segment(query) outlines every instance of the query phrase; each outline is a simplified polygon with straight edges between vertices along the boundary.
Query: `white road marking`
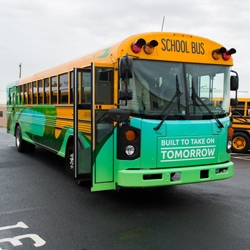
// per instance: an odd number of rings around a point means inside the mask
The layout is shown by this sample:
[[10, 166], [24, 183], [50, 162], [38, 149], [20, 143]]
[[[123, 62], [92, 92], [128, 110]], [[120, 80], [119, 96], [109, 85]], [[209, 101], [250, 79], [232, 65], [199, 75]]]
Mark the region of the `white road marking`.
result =
[[6, 230], [16, 228], [28, 228], [28, 227], [25, 223], [21, 222], [19, 222], [15, 225], [2, 227], [0, 227], [0, 232], [2, 230]]
[[14, 246], [18, 246], [23, 245], [21, 241], [19, 240], [22, 239], [26, 238], [30, 238], [35, 242], [34, 245], [35, 247], [39, 247], [44, 245], [46, 242], [36, 234], [25, 234], [27, 235], [22, 235], [16, 236], [12, 238], [8, 238], [0, 239], [0, 243], [5, 242], [9, 242]]

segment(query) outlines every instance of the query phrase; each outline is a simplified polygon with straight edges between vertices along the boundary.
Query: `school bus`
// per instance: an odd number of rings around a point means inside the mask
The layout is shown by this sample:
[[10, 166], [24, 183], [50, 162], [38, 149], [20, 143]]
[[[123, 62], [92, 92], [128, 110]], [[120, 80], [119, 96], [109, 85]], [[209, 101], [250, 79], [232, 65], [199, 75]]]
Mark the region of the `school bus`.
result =
[[231, 107], [232, 120], [233, 120], [232, 126], [234, 130], [234, 133], [232, 139], [232, 152], [239, 153], [246, 153], [250, 148], [250, 98], [244, 97], [245, 98], [241, 97], [236, 99], [238, 99], [238, 100], [237, 104], [232, 106]]
[[164, 32], [151, 32], [132, 35], [114, 45], [55, 67], [18, 80], [7, 86], [7, 132], [14, 136], [18, 152], [33, 152], [38, 145], [64, 158], [66, 171], [72, 174], [76, 181], [91, 180], [91, 191], [112, 190], [122, 188], [142, 188], [194, 183], [226, 179], [234, 175], [234, 165], [230, 160], [232, 132], [230, 116], [230, 91], [237, 91], [238, 77], [230, 70], [233, 64], [232, 55], [237, 51], [233, 48], [227, 49], [218, 43], [203, 37], [187, 34]]

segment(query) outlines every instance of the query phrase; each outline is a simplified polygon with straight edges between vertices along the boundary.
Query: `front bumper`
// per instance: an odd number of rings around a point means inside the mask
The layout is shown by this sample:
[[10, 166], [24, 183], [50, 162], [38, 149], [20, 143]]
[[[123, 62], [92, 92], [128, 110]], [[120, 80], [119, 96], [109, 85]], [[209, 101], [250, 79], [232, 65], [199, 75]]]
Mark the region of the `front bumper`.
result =
[[152, 187], [173, 185], [186, 184], [196, 183], [227, 179], [234, 175], [234, 166], [233, 162], [227, 162], [222, 164], [199, 166], [187, 167], [183, 167], [163, 169], [138, 169], [120, 170], [118, 173], [118, 178], [117, 185], [123, 187]]

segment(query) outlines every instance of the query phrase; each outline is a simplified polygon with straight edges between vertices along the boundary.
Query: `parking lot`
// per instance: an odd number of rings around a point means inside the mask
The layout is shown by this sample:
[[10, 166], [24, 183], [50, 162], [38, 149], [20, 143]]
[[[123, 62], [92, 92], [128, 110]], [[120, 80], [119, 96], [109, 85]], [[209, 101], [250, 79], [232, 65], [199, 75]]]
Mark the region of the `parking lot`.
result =
[[63, 167], [64, 163], [63, 159], [38, 147], [33, 154], [22, 154], [17, 152], [14, 143], [14, 138], [6, 133], [6, 129], [0, 128], [0, 205], [0, 250], [7, 249], [38, 249], [59, 250], [63, 249], [86, 250], [122, 250], [129, 249], [133, 250], [190, 249], [249, 249], [250, 241], [250, 154], [232, 154], [232, 159], [235, 164], [235, 174], [233, 178], [221, 181], [151, 189], [122, 189], [118, 192], [114, 191], [108, 191], [91, 193], [88, 186], [78, 186], [64, 171]]

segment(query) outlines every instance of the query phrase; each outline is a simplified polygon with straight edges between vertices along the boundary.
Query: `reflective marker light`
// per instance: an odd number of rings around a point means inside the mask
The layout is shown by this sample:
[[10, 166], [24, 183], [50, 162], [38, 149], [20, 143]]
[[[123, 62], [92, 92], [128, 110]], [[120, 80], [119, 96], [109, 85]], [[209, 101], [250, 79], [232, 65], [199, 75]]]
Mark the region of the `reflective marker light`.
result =
[[133, 43], [132, 42], [131, 48], [134, 53], [139, 53], [142, 49], [142, 48], [146, 43], [147, 42], [143, 39], [141, 38], [139, 39]]
[[149, 54], [153, 53], [154, 49], [154, 47], [158, 46], [158, 42], [155, 40], [153, 40], [151, 41], [144, 46], [144, 49], [145, 53]]
[[135, 150], [134, 146], [130, 145], [128, 145], [127, 147], [126, 145], [125, 152], [128, 156], [129, 156], [133, 155], [135, 152]]
[[232, 143], [232, 137], [234, 133], [234, 128], [233, 130], [231, 123], [228, 128], [228, 135], [227, 148], [227, 152], [230, 153], [231, 153]]
[[225, 52], [225, 53], [222, 54], [222, 58], [225, 60], [229, 60], [232, 54], [236, 53], [236, 50], [233, 48], [229, 49], [231, 50]]
[[127, 140], [131, 142], [135, 140], [136, 138], [136, 132], [133, 130], [128, 130], [125, 134], [126, 141]]
[[232, 137], [234, 133], [234, 129], [230, 126], [228, 128], [228, 136], [231, 137]]
[[217, 59], [221, 58], [221, 55], [226, 52], [226, 48], [222, 47], [217, 49], [216, 49], [212, 51], [212, 56], [215, 60], [219, 60]]

